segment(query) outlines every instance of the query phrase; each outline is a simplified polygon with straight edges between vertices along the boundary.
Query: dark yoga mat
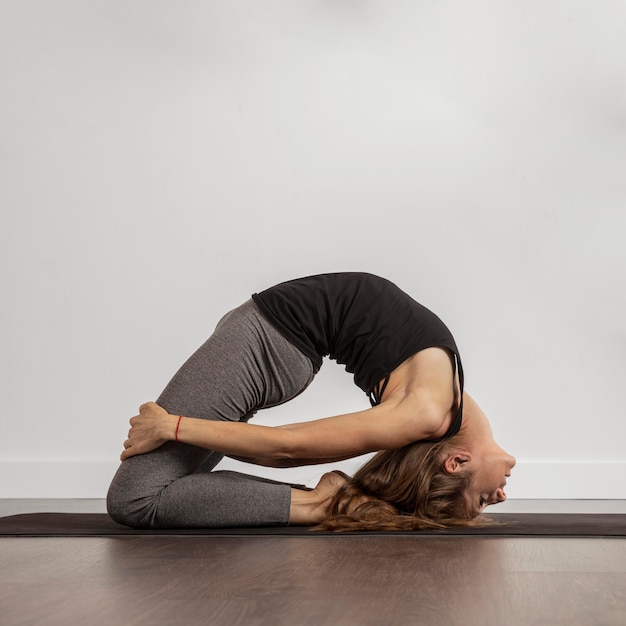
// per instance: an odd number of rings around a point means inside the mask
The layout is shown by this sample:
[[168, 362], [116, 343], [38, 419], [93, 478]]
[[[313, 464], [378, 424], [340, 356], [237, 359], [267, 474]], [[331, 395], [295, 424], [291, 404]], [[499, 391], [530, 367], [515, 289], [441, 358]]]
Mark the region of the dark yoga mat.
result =
[[330, 536], [365, 535], [369, 536], [392, 535], [428, 536], [443, 535], [506, 536], [510, 537], [529, 536], [584, 537], [626, 537], [626, 514], [489, 514], [496, 524], [479, 528], [460, 528], [441, 530], [408, 531], [365, 533], [341, 533], [311, 532], [307, 527], [230, 528], [208, 529], [153, 529], [139, 530], [120, 525], [114, 522], [105, 514], [75, 513], [28, 513], [0, 518], [0, 536], [56, 537], [67, 536], [75, 537], [94, 536], [98, 537], [127, 535], [142, 536], [152, 535], [177, 536]]

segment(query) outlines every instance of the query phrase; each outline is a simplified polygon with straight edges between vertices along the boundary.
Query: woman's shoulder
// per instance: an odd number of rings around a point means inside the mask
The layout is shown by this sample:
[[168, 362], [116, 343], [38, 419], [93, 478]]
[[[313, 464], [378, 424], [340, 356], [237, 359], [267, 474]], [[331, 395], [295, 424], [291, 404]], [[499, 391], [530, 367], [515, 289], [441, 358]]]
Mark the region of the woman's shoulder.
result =
[[434, 437], [447, 432], [458, 411], [461, 395], [458, 373], [455, 364], [454, 355], [446, 348], [432, 347], [420, 351], [412, 355], [392, 371], [381, 403], [402, 413], [420, 415], [421, 420]]

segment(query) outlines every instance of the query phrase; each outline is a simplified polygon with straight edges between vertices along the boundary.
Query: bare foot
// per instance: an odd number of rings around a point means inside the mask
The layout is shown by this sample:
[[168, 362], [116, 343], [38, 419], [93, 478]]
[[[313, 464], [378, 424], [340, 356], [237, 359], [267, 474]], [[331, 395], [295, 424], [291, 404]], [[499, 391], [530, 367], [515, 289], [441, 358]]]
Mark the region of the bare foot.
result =
[[313, 525], [321, 522], [324, 518], [331, 500], [337, 491], [347, 480], [346, 476], [339, 472], [333, 472], [325, 473], [313, 490], [307, 491], [296, 489], [291, 489], [290, 525]]

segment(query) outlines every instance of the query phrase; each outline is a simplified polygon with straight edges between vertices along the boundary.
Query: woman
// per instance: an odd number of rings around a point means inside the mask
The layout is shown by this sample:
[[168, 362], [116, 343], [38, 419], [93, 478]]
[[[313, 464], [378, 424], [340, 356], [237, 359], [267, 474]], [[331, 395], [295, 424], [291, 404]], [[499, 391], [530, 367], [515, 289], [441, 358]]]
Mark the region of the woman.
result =
[[[222, 318], [209, 340], [184, 364], [155, 403], [144, 404], [133, 419], [121, 458], [123, 462], [111, 484], [107, 500], [109, 515], [118, 522], [137, 527], [206, 527], [305, 524], [333, 530], [441, 527], [471, 523], [487, 505], [505, 500], [504, 485], [516, 461], [495, 443], [487, 418], [463, 389], [463, 370], [454, 338], [440, 319], [389, 281], [367, 273], [337, 273], [292, 280], [253, 295], [252, 299]], [[344, 365], [358, 386], [368, 394], [372, 406], [364, 411], [278, 427], [254, 426], [247, 422], [257, 410], [290, 401], [310, 384], [326, 355]], [[288, 467], [341, 460], [381, 450], [351, 478], [337, 473], [326, 474], [315, 489], [309, 491], [285, 484], [236, 473], [212, 470], [224, 455], [265, 466]]]

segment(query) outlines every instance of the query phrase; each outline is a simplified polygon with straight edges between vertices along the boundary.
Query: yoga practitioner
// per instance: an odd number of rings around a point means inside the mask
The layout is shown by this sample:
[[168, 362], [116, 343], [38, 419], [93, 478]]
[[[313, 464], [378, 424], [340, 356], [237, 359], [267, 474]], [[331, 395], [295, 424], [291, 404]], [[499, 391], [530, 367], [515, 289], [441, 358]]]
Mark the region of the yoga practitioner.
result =
[[[259, 293], [221, 319], [211, 337], [183, 365], [156, 401], [142, 405], [138, 416], [133, 417], [119, 467], [106, 497], [110, 517], [124, 525], [156, 528], [312, 525], [325, 530], [384, 530], [458, 526], [475, 523], [485, 506], [505, 500], [504, 485], [516, 460], [496, 444], [486, 416], [464, 390], [463, 369], [455, 341], [443, 321], [386, 279], [363, 273], [336, 273], [308, 277], [282, 283]], [[303, 392], [318, 371], [325, 355], [343, 365], [370, 399], [371, 407], [357, 412], [300, 423], [271, 427], [247, 423], [257, 410], [284, 403]], [[313, 490], [230, 471], [213, 470], [224, 455], [263, 466], [288, 467], [337, 461], [377, 451], [351, 478], [340, 472], [327, 472]]]

